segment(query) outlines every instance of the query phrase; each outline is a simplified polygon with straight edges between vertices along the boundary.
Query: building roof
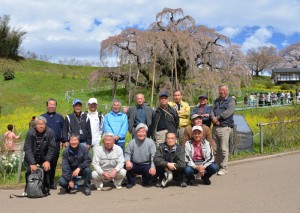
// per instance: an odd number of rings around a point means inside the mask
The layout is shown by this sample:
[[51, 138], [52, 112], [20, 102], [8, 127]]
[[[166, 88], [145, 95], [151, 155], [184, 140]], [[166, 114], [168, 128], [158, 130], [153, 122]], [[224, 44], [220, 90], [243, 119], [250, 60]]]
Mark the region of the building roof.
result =
[[272, 69], [272, 78], [274, 78], [274, 74], [277, 73], [300, 73], [300, 68], [275, 68], [277, 69]]

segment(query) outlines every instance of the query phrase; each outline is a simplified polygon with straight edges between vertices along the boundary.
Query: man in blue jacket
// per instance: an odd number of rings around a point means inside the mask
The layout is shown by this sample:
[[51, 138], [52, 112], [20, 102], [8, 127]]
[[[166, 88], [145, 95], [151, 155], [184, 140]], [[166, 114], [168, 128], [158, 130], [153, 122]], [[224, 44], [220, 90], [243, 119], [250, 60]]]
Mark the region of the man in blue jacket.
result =
[[207, 105], [208, 101], [208, 96], [205, 94], [203, 94], [198, 97], [198, 101], [199, 101], [197, 106], [192, 110], [191, 116], [195, 114], [196, 114], [200, 115], [202, 119], [202, 123], [210, 128], [211, 124], [211, 115], [210, 117], [211, 111], [211, 107]]
[[87, 195], [91, 195], [90, 187], [91, 179], [91, 174], [90, 165], [92, 160], [88, 149], [84, 145], [79, 143], [80, 136], [73, 134], [70, 137], [70, 143], [68, 147], [64, 150], [62, 158], [62, 175], [59, 180], [59, 184], [62, 188], [66, 189], [66, 192], [77, 192], [77, 182], [81, 179], [78, 177], [83, 176], [84, 180], [84, 193]]
[[104, 133], [106, 133], [110, 132], [114, 134], [115, 136], [114, 135], [115, 144], [120, 146], [124, 152], [125, 143], [125, 139], [128, 129], [128, 120], [127, 115], [123, 113], [120, 109], [121, 109], [121, 102], [118, 100], [114, 100], [112, 103], [112, 110], [104, 116]]
[[62, 139], [62, 130], [64, 122], [64, 117], [60, 114], [56, 113], [57, 102], [54, 98], [49, 98], [46, 102], [47, 113], [40, 115], [46, 118], [47, 122], [47, 127], [51, 128], [54, 131], [55, 135], [55, 139], [56, 145], [53, 160], [49, 163], [51, 164], [50, 171], [50, 189], [55, 189], [57, 188], [55, 183], [54, 182], [55, 174], [57, 163], [57, 161], [59, 157], [60, 148]]

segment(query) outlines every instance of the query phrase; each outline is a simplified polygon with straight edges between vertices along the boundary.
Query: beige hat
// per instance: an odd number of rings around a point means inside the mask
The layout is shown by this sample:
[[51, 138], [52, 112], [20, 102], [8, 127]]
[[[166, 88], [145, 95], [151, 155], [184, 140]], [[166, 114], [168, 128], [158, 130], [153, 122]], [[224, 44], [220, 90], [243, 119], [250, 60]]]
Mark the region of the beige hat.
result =
[[203, 130], [201, 126], [194, 126], [192, 129], [192, 131], [199, 130], [202, 132], [203, 132]]

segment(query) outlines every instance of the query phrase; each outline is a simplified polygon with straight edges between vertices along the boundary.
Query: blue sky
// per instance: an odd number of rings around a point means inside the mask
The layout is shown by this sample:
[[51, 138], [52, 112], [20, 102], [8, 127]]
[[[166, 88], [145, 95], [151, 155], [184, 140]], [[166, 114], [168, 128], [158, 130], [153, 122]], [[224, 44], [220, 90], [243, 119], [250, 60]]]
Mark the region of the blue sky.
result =
[[11, 18], [10, 25], [14, 27], [20, 27], [27, 31], [22, 47], [23, 51], [31, 51], [39, 55], [45, 55], [54, 62], [68, 58], [72, 58], [99, 63], [99, 53], [101, 41], [120, 32], [129, 27], [135, 27], [141, 29], [147, 29], [150, 24], [155, 21], [155, 15], [165, 7], [174, 8], [182, 8], [185, 15], [191, 15], [195, 20], [197, 25], [204, 25], [214, 29], [230, 38], [231, 42], [241, 45], [244, 52], [251, 48], [262, 46], [274, 46], [279, 49], [300, 41], [300, 26], [299, 22], [300, 0], [195, 0], [97, 0], [61, 0], [1, 0], [0, 15], [9, 14]]

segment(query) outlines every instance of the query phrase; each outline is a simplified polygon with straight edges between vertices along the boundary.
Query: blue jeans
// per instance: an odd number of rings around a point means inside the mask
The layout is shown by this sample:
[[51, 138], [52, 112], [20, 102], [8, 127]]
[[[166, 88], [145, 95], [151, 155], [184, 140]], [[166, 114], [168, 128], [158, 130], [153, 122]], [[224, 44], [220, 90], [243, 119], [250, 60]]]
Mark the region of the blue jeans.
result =
[[120, 143], [116, 142], [115, 144], [121, 147], [123, 151], [124, 154], [125, 152], [125, 142], [118, 142]]
[[[91, 171], [89, 167], [85, 168], [83, 171], [81, 170], [80, 169], [79, 176], [83, 176], [84, 180], [84, 185], [85, 189], [90, 189], [91, 177]], [[69, 181], [67, 181], [62, 175], [59, 180], [59, 184], [62, 188], [67, 189], [68, 189], [68, 186], [70, 181], [74, 181], [76, 185], [76, 179], [78, 178], [73, 178]]]
[[[218, 164], [217, 166], [215, 163], [211, 163], [205, 170], [204, 176], [201, 178], [204, 180], [209, 180], [209, 178], [219, 170]], [[189, 181], [193, 180], [194, 178], [194, 174], [198, 174], [199, 171], [195, 169], [190, 166], [186, 166], [184, 169], [184, 173], [186, 177], [188, 180]]]
[[132, 161], [133, 166], [131, 170], [127, 170], [126, 177], [127, 175], [128, 184], [130, 184], [134, 185], [136, 182], [136, 180], [135, 175], [140, 174], [138, 175], [142, 175], [142, 182], [144, 183], [148, 183], [150, 181], [151, 177], [151, 174], [150, 176], [149, 172], [151, 165], [150, 163], [146, 164], [137, 164], [133, 162]]

